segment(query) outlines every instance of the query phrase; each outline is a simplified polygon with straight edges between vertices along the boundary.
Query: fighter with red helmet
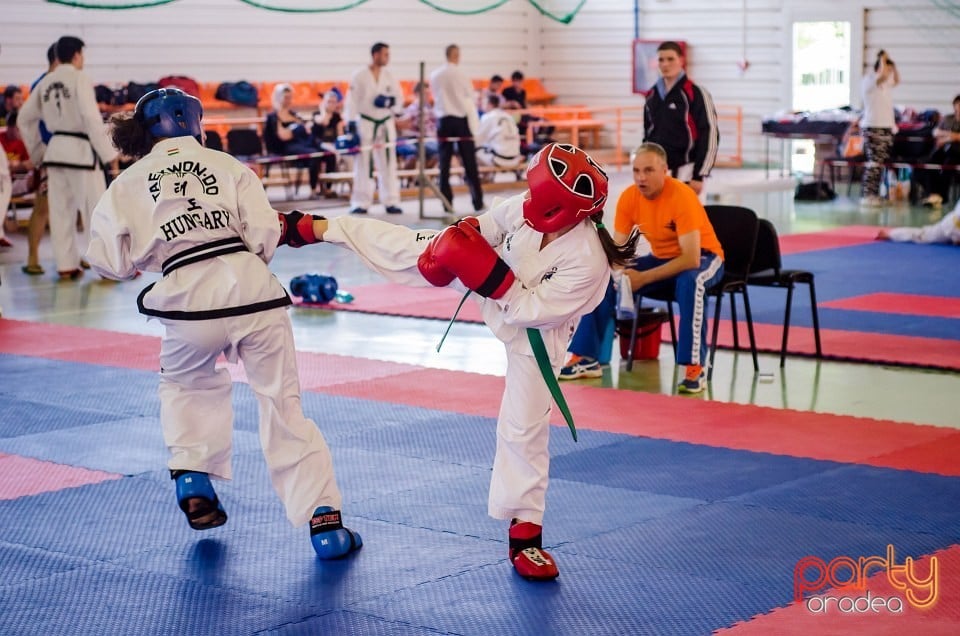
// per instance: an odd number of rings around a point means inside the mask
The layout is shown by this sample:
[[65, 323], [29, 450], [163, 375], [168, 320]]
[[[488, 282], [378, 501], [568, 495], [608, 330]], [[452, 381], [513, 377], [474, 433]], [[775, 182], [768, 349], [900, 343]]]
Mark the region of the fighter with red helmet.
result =
[[505, 346], [507, 355], [506, 381], [497, 423], [497, 444], [488, 499], [488, 512], [493, 518], [509, 520], [509, 557], [519, 574], [531, 580], [551, 580], [559, 575], [554, 559], [542, 546], [542, 530], [549, 465], [548, 442], [552, 395], [539, 369], [526, 329], [533, 328], [541, 332], [554, 375], [559, 374], [569, 340], [581, 316], [596, 307], [604, 296], [612, 264], [625, 264], [632, 256], [637, 237], [617, 246], [601, 222], [609, 184], [606, 174], [585, 152], [571, 145], [550, 144], [532, 158], [527, 169], [528, 191], [499, 202], [479, 217], [470, 217], [440, 231], [415, 230], [378, 220], [346, 216], [328, 220], [316, 218], [309, 227], [298, 212], [284, 220], [284, 227], [293, 229], [289, 244], [302, 244], [321, 240], [353, 249], [366, 264], [392, 281], [414, 286], [454, 286], [475, 291], [485, 323]]

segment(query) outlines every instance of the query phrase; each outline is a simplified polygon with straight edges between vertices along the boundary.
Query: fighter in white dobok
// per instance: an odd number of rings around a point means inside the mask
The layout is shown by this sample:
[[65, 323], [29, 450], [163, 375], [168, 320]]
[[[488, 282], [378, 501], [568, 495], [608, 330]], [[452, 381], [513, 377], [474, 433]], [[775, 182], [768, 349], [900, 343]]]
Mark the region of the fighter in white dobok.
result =
[[270, 479], [294, 527], [310, 523], [311, 545], [322, 559], [338, 558], [362, 546], [359, 536], [341, 525], [341, 495], [335, 479], [330, 451], [317, 425], [303, 414], [292, 329], [287, 310], [291, 299], [267, 266], [280, 240], [289, 243], [258, 177], [247, 167], [228, 154], [202, 147], [201, 102], [177, 89], [167, 88], [149, 92], [138, 101], [132, 117], [114, 119], [113, 139], [125, 155], [138, 159], [111, 184], [93, 213], [91, 243], [86, 255], [95, 271], [112, 279], [132, 279], [139, 270], [161, 272], [164, 276], [141, 292], [137, 303], [142, 314], [159, 319], [165, 328], [160, 351], [160, 422], [170, 454], [168, 466], [175, 481], [177, 501], [193, 530], [204, 530], [223, 525], [228, 518], [209, 478], [232, 479], [232, 381], [229, 371], [216, 365], [221, 354], [232, 362], [242, 359], [249, 384], [259, 401], [259, 436]]
[[[19, 115], [19, 126], [32, 163], [47, 167], [50, 234], [57, 269], [62, 279], [76, 279], [82, 274], [81, 256], [87, 245], [90, 223], [90, 213], [107, 186], [100, 164], [110, 164], [118, 155], [110, 140], [96, 102], [93, 84], [83, 71], [83, 40], [66, 35], [57, 42], [58, 67], [44, 76], [31, 92]], [[41, 139], [39, 124], [42, 119], [53, 136], [47, 145]], [[83, 232], [79, 238], [76, 228], [77, 210], [81, 213]]]
[[501, 96], [493, 94], [486, 96], [483, 114], [480, 119], [477, 137], [477, 161], [481, 165], [511, 168], [518, 166], [523, 158], [521, 154], [521, 140], [517, 124], [509, 113], [500, 108]]
[[[622, 246], [616, 245], [601, 222], [608, 186], [607, 176], [584, 151], [569, 145], [552, 144], [544, 148], [530, 162], [527, 175], [530, 190], [497, 203], [479, 217], [469, 217], [441, 231], [412, 229], [378, 220], [341, 217], [329, 221], [293, 213], [284, 222], [297, 230], [289, 234], [297, 245], [322, 240], [354, 250], [366, 264], [392, 281], [415, 286], [452, 286], [475, 291], [486, 324], [507, 349], [506, 383], [497, 424], [497, 447], [488, 499], [488, 512], [493, 518], [509, 520], [509, 557], [520, 576], [544, 581], [558, 577], [557, 565], [541, 543], [549, 463], [548, 443], [552, 402], [544, 371], [555, 379], [563, 363], [567, 345], [580, 317], [595, 308], [604, 296], [612, 263], [624, 264], [633, 256], [636, 234]], [[548, 369], [539, 366], [534, 350], [541, 336], [546, 348]]]
[[366, 213], [373, 200], [374, 185], [373, 174], [377, 173], [379, 201], [385, 206], [388, 213], [401, 213], [400, 202], [400, 187], [397, 171], [397, 157], [396, 148], [397, 134], [395, 118], [403, 113], [403, 95], [400, 85], [385, 67], [389, 62], [390, 50], [388, 45], [378, 41], [371, 49], [371, 64], [358, 70], [353, 74], [345, 100], [344, 118], [347, 123], [347, 134], [353, 138], [349, 143], [340, 146], [345, 149], [359, 145], [360, 152], [354, 159], [354, 176], [351, 197], [351, 212], [358, 214]]
[[960, 201], [958, 201], [954, 209], [936, 223], [920, 227], [898, 227], [881, 229], [877, 236], [877, 240], [888, 240], [896, 242], [933, 243], [960, 245]]

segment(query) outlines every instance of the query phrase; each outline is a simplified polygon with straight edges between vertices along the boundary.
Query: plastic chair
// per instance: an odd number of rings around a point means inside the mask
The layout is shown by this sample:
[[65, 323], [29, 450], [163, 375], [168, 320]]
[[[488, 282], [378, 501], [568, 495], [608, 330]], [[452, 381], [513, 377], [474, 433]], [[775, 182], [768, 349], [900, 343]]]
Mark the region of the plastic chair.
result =
[[[715, 298], [715, 307], [709, 357], [708, 379], [712, 378], [713, 366], [717, 344], [723, 296], [729, 293], [731, 300], [731, 315], [733, 330], [734, 350], [740, 349], [735, 297], [736, 293], [742, 294], [752, 357], [755, 372], [759, 371], [758, 356], [747, 287], [747, 278], [750, 271], [756, 245], [759, 223], [756, 214], [750, 209], [736, 206], [708, 205], [704, 208], [724, 251], [724, 274], [721, 280], [706, 292], [706, 296]], [[639, 319], [641, 304], [644, 297], [666, 303], [672, 342], [676, 353], [677, 338], [672, 305], [676, 302], [673, 285], [666, 289], [644, 294], [642, 289], [635, 293], [635, 314], [626, 368], [629, 372], [632, 368], [637, 323]]]
[[207, 148], [220, 151], [224, 150], [222, 138], [219, 133], [213, 130], [205, 130], [205, 140], [204, 144]]
[[760, 219], [755, 253], [750, 274], [747, 279], [747, 285], [782, 288], [787, 290], [780, 358], [780, 368], [784, 367], [786, 355], [794, 289], [797, 284], [807, 284], [809, 289], [817, 359], [822, 357], [822, 352], [818, 313], [815, 293], [814, 274], [809, 271], [782, 268], [779, 240], [775, 227], [769, 220]]
[[261, 156], [263, 153], [263, 146], [261, 138], [256, 129], [250, 128], [231, 128], [227, 134], [227, 147], [230, 154], [240, 159], [248, 159]]

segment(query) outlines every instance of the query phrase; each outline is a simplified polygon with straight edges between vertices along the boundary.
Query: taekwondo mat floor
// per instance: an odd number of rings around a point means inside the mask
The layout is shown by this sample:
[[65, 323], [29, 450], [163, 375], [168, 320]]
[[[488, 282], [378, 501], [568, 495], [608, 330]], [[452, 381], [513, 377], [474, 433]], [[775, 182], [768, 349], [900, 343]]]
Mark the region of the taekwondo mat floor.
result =
[[[240, 368], [235, 368], [235, 480], [219, 488], [231, 518], [225, 527], [199, 534], [189, 530], [175, 503], [157, 419], [156, 374], [159, 329], [135, 313], [134, 297], [151, 278], [119, 284], [92, 279], [67, 284], [21, 275], [23, 236], [14, 236], [15, 250], [0, 256], [0, 532], [0, 634], [314, 634], [735, 634], [960, 633], [960, 569], [957, 374], [790, 357], [781, 371], [774, 356], [762, 356], [760, 377], [743, 354], [720, 352], [712, 386], [704, 397], [672, 396], [676, 375], [669, 347], [628, 374], [615, 360], [602, 379], [562, 385], [582, 433], [575, 444], [559, 418], [551, 438], [552, 467], [544, 538], [562, 568], [556, 583], [535, 585], [516, 577], [506, 558], [505, 527], [484, 514], [496, 411], [502, 385], [503, 353], [481, 325], [455, 325], [440, 354], [434, 350], [444, 326], [436, 321], [293, 309], [306, 412], [322, 427], [334, 456], [347, 522], [364, 535], [364, 549], [340, 563], [315, 560], [304, 530], [290, 528], [268, 483], [256, 437], [256, 407]], [[797, 206], [783, 193], [724, 194], [722, 202], [748, 205], [774, 221], [783, 235], [835, 227], [926, 220], [926, 211], [894, 208], [862, 213], [847, 200]], [[376, 283], [348, 253], [326, 246], [282, 251], [273, 265], [282, 281], [306, 271], [330, 271], [345, 288]], [[437, 226], [417, 219], [414, 203], [402, 222]]]

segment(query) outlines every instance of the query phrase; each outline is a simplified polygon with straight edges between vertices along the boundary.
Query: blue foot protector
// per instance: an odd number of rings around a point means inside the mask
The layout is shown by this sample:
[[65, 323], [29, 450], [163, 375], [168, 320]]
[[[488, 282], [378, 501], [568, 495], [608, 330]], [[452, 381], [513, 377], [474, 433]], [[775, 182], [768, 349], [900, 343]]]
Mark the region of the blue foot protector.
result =
[[340, 511], [328, 506], [321, 506], [316, 509], [310, 522], [310, 533], [312, 546], [320, 558], [325, 560], [338, 559], [362, 547], [362, 540], [359, 534], [343, 526]]
[[171, 476], [176, 482], [176, 492], [178, 505], [185, 514], [191, 528], [195, 530], [204, 530], [219, 527], [226, 523], [227, 515], [216, 494], [207, 473], [178, 470], [171, 471]]

